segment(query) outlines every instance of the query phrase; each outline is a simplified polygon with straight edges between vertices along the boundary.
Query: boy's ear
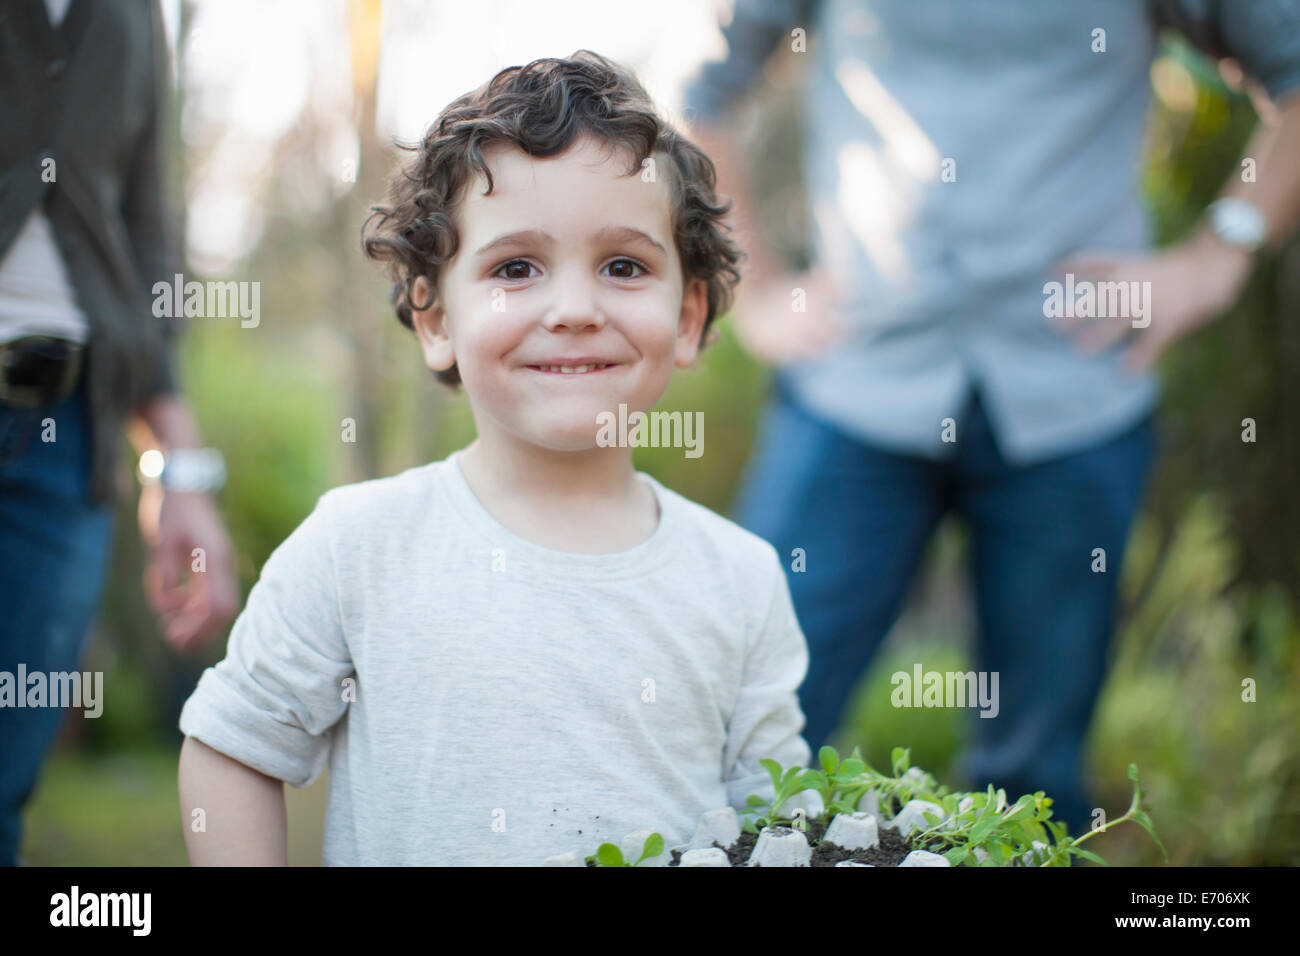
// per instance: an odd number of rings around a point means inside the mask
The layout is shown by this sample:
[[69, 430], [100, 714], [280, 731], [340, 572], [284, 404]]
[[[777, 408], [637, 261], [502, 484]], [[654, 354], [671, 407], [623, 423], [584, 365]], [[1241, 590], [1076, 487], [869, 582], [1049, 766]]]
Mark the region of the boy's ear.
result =
[[707, 287], [703, 279], [695, 279], [688, 285], [683, 297], [682, 308], [679, 318], [675, 352], [675, 366], [682, 368], [689, 367], [694, 364], [700, 349], [702, 333], [707, 313]]
[[[418, 276], [412, 285], [411, 298], [412, 306], [411, 313], [414, 329], [422, 347], [427, 365], [435, 371], [443, 371], [451, 368], [455, 361], [451, 340], [447, 332], [443, 307], [437, 299], [432, 286], [424, 276]], [[417, 310], [414, 306], [418, 303], [428, 303], [427, 308]]]

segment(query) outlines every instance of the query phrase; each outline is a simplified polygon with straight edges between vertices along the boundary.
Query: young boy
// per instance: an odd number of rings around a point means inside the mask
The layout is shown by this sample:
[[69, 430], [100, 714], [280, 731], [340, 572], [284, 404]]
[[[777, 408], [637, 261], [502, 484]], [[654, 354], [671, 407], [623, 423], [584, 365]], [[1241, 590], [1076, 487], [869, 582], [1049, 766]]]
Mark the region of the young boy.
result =
[[287, 856], [282, 782], [304, 788], [331, 766], [324, 864], [533, 865], [570, 851], [580, 858], [643, 827], [657, 829], [669, 847], [690, 840], [701, 812], [772, 791], [760, 758], [808, 765], [797, 696], [808, 654], [773, 547], [634, 469], [631, 449], [597, 441], [601, 414], [651, 410], [676, 367], [692, 366], [711, 321], [730, 304], [739, 253], [725, 234], [711, 161], [661, 120], [638, 82], [605, 58], [580, 50], [569, 60], [547, 59], [507, 70], [444, 109], [364, 230], [364, 251], [390, 266], [397, 315], [418, 337], [427, 363], [443, 382], [464, 384], [479, 437], [445, 460], [329, 491], [269, 559], [231, 633], [227, 657], [203, 675], [181, 715], [180, 797], [189, 856], [193, 863], [284, 864]]

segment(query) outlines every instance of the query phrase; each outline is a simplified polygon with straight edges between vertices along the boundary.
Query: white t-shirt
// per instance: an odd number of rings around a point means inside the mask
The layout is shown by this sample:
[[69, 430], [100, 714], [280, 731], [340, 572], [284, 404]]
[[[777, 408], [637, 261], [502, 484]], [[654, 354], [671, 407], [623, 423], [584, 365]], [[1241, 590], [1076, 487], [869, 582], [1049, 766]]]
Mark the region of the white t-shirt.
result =
[[640, 473], [658, 497], [661, 521], [647, 541], [615, 555], [581, 555], [545, 549], [509, 532], [487, 512], [463, 478], [456, 453], [445, 460], [325, 492], [304, 522], [272, 553], [231, 632], [226, 659], [204, 672], [180, 716], [181, 731], [257, 770], [303, 788], [330, 765], [325, 865], [533, 865], [571, 849], [583, 857], [639, 828], [652, 827], [672, 846], [689, 841], [701, 812], [728, 804], [741, 809], [752, 792], [771, 798], [771, 782], [759, 759], [807, 766], [810, 756], [796, 692], [806, 673], [808, 653], [776, 551], [763, 540]]
[[0, 344], [28, 335], [44, 335], [66, 338], [83, 344], [89, 339], [89, 321], [77, 301], [69, 275], [53, 233], [52, 225], [41, 209], [33, 210], [0, 263]]

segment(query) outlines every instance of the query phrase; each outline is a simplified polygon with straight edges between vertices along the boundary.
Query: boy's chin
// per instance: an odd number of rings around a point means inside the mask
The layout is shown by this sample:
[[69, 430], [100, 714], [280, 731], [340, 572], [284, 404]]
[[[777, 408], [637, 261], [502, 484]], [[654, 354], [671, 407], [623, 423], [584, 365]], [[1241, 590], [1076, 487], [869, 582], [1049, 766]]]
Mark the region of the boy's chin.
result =
[[532, 443], [550, 451], [568, 453], [580, 453], [595, 450], [606, 450], [599, 440], [598, 427], [593, 424], [584, 423], [580, 426], [562, 426], [534, 429], [524, 437]]
[[642, 405], [639, 401], [622, 398], [622, 411], [619, 400], [591, 400], [584, 396], [584, 400], [558, 403], [533, 419], [520, 431], [535, 443], [554, 451], [581, 452], [596, 449], [606, 450], [620, 445], [620, 416], [626, 423], [626, 417]]

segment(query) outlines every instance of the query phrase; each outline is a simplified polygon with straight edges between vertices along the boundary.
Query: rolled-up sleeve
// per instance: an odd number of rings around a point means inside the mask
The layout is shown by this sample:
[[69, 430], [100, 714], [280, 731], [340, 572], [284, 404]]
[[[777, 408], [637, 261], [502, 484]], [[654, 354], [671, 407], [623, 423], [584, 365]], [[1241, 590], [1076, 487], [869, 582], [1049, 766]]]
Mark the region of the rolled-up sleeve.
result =
[[820, 0], [735, 0], [732, 19], [722, 30], [728, 51], [725, 60], [707, 62], [701, 65], [687, 83], [683, 96], [683, 113], [689, 122], [702, 124], [715, 122], [722, 118], [749, 89], [771, 54], [783, 38], [789, 37], [794, 28], [801, 27], [811, 33], [811, 21]]
[[1238, 61], [1244, 72], [1261, 84], [1271, 99], [1275, 101], [1300, 91], [1300, 0], [1151, 0], [1157, 24], [1172, 28], [1186, 37], [1197, 49], [1213, 58], [1230, 57]]
[[231, 631], [226, 658], [204, 672], [180, 714], [179, 730], [247, 766], [299, 788], [315, 782], [328, 761], [331, 728], [344, 716], [349, 696], [345, 682], [355, 671], [342, 624], [336, 587], [327, 493], [308, 517], [272, 552]]
[[746, 655], [740, 692], [729, 723], [724, 758], [728, 803], [738, 810], [744, 809], [748, 795], [757, 794], [769, 800], [773, 797], [771, 778], [759, 760], [771, 757], [784, 769], [796, 765], [808, 767], [810, 749], [801, 734], [805, 719], [796, 694], [805, 676], [810, 656], [795, 614], [784, 572], [774, 549], [769, 548], [769, 606], [761, 627]]
[[1300, 90], [1300, 0], [1252, 0], [1248, 2], [1220, 2], [1218, 14], [1222, 39], [1227, 52], [1237, 60], [1246, 73], [1256, 78], [1274, 101]]

